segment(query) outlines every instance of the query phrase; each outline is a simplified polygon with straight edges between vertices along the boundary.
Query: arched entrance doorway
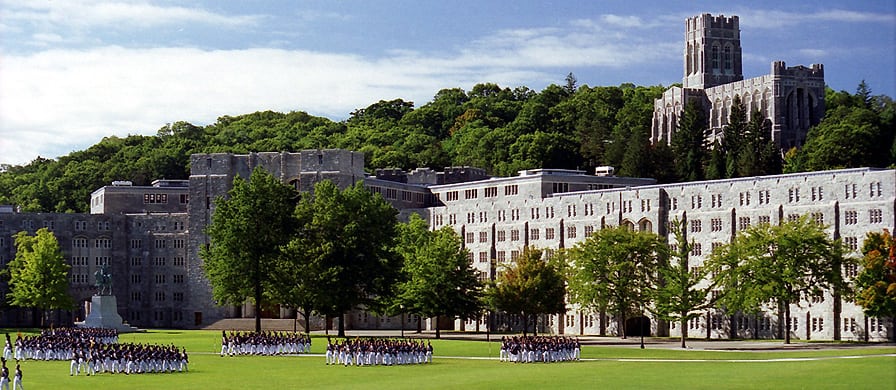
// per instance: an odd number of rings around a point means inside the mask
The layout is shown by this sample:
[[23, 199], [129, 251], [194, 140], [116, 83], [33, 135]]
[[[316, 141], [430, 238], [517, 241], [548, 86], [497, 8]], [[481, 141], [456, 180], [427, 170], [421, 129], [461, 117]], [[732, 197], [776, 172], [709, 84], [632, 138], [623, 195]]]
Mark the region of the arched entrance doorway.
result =
[[636, 317], [630, 318], [626, 320], [625, 333], [626, 337], [650, 336], [650, 319], [645, 316]]

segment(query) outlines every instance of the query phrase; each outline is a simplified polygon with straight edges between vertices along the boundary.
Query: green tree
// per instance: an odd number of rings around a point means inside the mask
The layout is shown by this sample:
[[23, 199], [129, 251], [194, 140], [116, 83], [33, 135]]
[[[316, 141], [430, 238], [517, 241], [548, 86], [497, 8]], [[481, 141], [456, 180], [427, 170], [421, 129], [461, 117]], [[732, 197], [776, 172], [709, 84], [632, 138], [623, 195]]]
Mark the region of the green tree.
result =
[[885, 137], [881, 130], [878, 116], [872, 109], [841, 106], [828, 113], [821, 122], [810, 130], [804, 147], [806, 170], [820, 170], [861, 167], [882, 167], [887, 165], [891, 141]]
[[41, 327], [45, 326], [45, 322], [49, 311], [57, 309], [71, 309], [73, 305], [72, 299], [68, 291], [68, 274], [70, 267], [65, 261], [57, 240], [54, 234], [45, 227], [37, 231], [35, 236], [30, 236], [24, 231], [20, 232], [15, 236], [16, 254], [14, 260], [8, 264], [6, 272], [9, 276], [9, 292], [7, 296], [11, 305], [15, 306], [36, 308], [42, 310]]
[[704, 162], [708, 157], [707, 141], [706, 136], [707, 124], [703, 110], [699, 103], [693, 102], [687, 102], [677, 124], [676, 131], [671, 138], [671, 147], [676, 158], [674, 162], [675, 172], [682, 181], [697, 181], [705, 178], [703, 166]]
[[295, 243], [296, 250], [309, 252], [315, 255], [313, 270], [319, 275], [315, 280], [314, 294], [318, 312], [339, 317], [339, 337], [345, 337], [344, 313], [362, 305], [371, 310], [384, 312], [383, 301], [389, 301], [402, 266], [402, 259], [395, 251], [396, 223], [397, 211], [378, 194], [371, 193], [359, 182], [341, 191], [332, 181], [324, 180], [315, 185], [313, 193], [303, 193], [296, 214], [301, 241]]
[[[862, 269], [855, 279], [856, 303], [862, 306], [865, 314], [872, 317], [888, 318], [893, 322], [896, 318], [896, 242], [885, 228], [882, 233], [876, 232], [869, 232], [866, 236], [862, 249], [863, 256]], [[894, 339], [894, 334], [890, 331], [890, 340]]]
[[686, 348], [686, 340], [688, 336], [688, 321], [700, 316], [700, 312], [712, 306], [713, 302], [710, 298], [710, 292], [714, 286], [696, 287], [704, 281], [708, 273], [701, 267], [690, 267], [689, 257], [693, 244], [687, 240], [687, 222], [675, 219], [670, 226], [675, 239], [675, 246], [671, 247], [669, 263], [660, 263], [659, 272], [663, 282], [658, 285], [655, 295], [654, 311], [660, 318], [670, 321], [678, 321], [681, 329], [681, 348]]
[[569, 262], [569, 298], [572, 303], [603, 313], [608, 311], [616, 315], [621, 337], [626, 338], [625, 325], [627, 317], [632, 314], [641, 313], [642, 308], [648, 306], [656, 285], [658, 276], [656, 269], [667, 260], [668, 246], [656, 234], [642, 231], [637, 232], [625, 227], [610, 227], [598, 231], [593, 235], [568, 250], [566, 254]]
[[512, 264], [503, 266], [496, 280], [491, 283], [485, 294], [487, 303], [491, 309], [517, 315], [523, 319], [523, 334], [526, 335], [531, 318], [534, 324], [534, 333], [537, 334], [537, 319], [539, 315], [548, 314], [557, 314], [565, 312], [565, 297], [566, 293], [565, 280], [560, 264], [554, 259], [543, 259], [543, 251], [535, 248], [524, 248], [522, 255]]
[[[399, 224], [398, 251], [404, 259], [401, 282], [397, 284], [397, 297], [392, 309], [404, 313], [415, 313], [427, 318], [435, 317], [437, 325], [442, 316], [465, 319], [477, 317], [482, 311], [482, 287], [477, 272], [470, 263], [467, 250], [463, 248], [461, 239], [452, 228], [447, 227], [434, 231], [429, 230], [428, 223], [417, 214], [411, 214], [409, 222]], [[436, 339], [440, 338], [440, 328], [436, 325]]]
[[[723, 289], [719, 301], [726, 311], [756, 313], [765, 305], [772, 305], [784, 314], [785, 324], [779, 324], [779, 332], [783, 331], [785, 343], [790, 344], [790, 305], [799, 302], [801, 298], [821, 295], [825, 290], [832, 289], [836, 299], [845, 289], [841, 270], [844, 260], [839, 242], [829, 238], [821, 225], [804, 216], [797, 220], [785, 222], [776, 226], [765, 224], [755, 225], [739, 232], [730, 243], [714, 250], [704, 267], [715, 275], [714, 282]], [[839, 322], [839, 313], [835, 313], [835, 323]]]
[[211, 284], [213, 296], [217, 302], [238, 305], [251, 298], [256, 306], [255, 315], [255, 330], [261, 332], [261, 311], [266, 298], [270, 298], [275, 290], [274, 282], [278, 263], [282, 255], [281, 247], [287, 244], [294, 231], [295, 225], [292, 212], [295, 204], [295, 191], [282, 183], [258, 166], [252, 173], [248, 181], [240, 177], [235, 178], [227, 197], [219, 197], [215, 202], [211, 223], [205, 229], [211, 243], [200, 251], [200, 255], [203, 260], [203, 269]]
[[632, 130], [628, 141], [627, 148], [618, 173], [622, 176], [635, 177], [650, 177], [654, 176], [651, 170], [651, 148], [649, 136], [649, 129], [646, 127], [639, 127]]
[[725, 177], [730, 178], [738, 177], [738, 159], [743, 154], [746, 135], [748, 131], [748, 125], [746, 108], [738, 95], [735, 95], [731, 105], [727, 124], [723, 128], [723, 134], [721, 142], [722, 151], [725, 158]]

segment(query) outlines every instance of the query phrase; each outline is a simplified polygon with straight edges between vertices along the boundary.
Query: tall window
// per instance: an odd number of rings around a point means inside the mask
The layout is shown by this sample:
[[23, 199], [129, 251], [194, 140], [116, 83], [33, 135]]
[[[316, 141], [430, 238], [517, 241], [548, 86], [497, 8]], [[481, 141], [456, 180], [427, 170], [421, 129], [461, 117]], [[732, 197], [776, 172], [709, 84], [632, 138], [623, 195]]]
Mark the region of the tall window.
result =
[[719, 62], [720, 50], [718, 46], [713, 46], [711, 52], [712, 69], [715, 70], [719, 70]]
[[732, 50], [730, 46], [726, 46], [724, 50], [724, 68], [727, 72], [728, 71], [732, 70]]

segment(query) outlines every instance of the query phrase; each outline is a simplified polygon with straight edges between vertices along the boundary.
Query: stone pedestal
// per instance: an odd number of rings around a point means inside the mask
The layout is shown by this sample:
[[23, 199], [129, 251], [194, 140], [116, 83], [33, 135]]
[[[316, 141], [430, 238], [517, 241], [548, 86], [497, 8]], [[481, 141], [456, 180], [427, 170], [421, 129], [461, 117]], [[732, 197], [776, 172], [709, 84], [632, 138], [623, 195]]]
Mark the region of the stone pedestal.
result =
[[85, 321], [75, 323], [79, 327], [102, 328], [108, 328], [117, 329], [120, 333], [137, 332], [137, 328], [124, 323], [122, 318], [117, 312], [117, 304], [116, 297], [111, 295], [93, 295], [91, 301], [90, 310]]

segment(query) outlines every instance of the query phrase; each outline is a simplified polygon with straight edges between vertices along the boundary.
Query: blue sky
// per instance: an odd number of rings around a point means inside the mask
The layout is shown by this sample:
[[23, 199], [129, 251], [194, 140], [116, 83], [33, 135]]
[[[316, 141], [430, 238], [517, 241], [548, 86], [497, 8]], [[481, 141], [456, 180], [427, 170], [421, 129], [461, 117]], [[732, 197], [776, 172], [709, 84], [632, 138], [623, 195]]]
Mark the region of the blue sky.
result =
[[0, 0], [0, 163], [24, 164], [39, 156], [53, 158], [86, 148], [108, 135], [153, 134], [166, 123], [183, 120], [203, 126], [223, 115], [238, 115], [262, 110], [303, 111], [341, 121], [352, 111], [383, 99], [402, 98], [423, 106], [442, 88], [458, 87], [468, 90], [477, 83], [494, 82], [506, 87], [526, 86], [537, 91], [552, 83], [562, 84], [566, 75], [573, 71], [580, 85], [666, 85], [681, 82], [684, 19], [704, 12], [740, 16], [745, 78], [768, 74], [774, 60], [783, 60], [790, 66], [823, 63], [828, 86], [852, 92], [865, 79], [875, 94], [896, 95], [896, 3], [892, 1], [753, 1], [746, 5], [714, 1], [348, 1], [168, 1]]

